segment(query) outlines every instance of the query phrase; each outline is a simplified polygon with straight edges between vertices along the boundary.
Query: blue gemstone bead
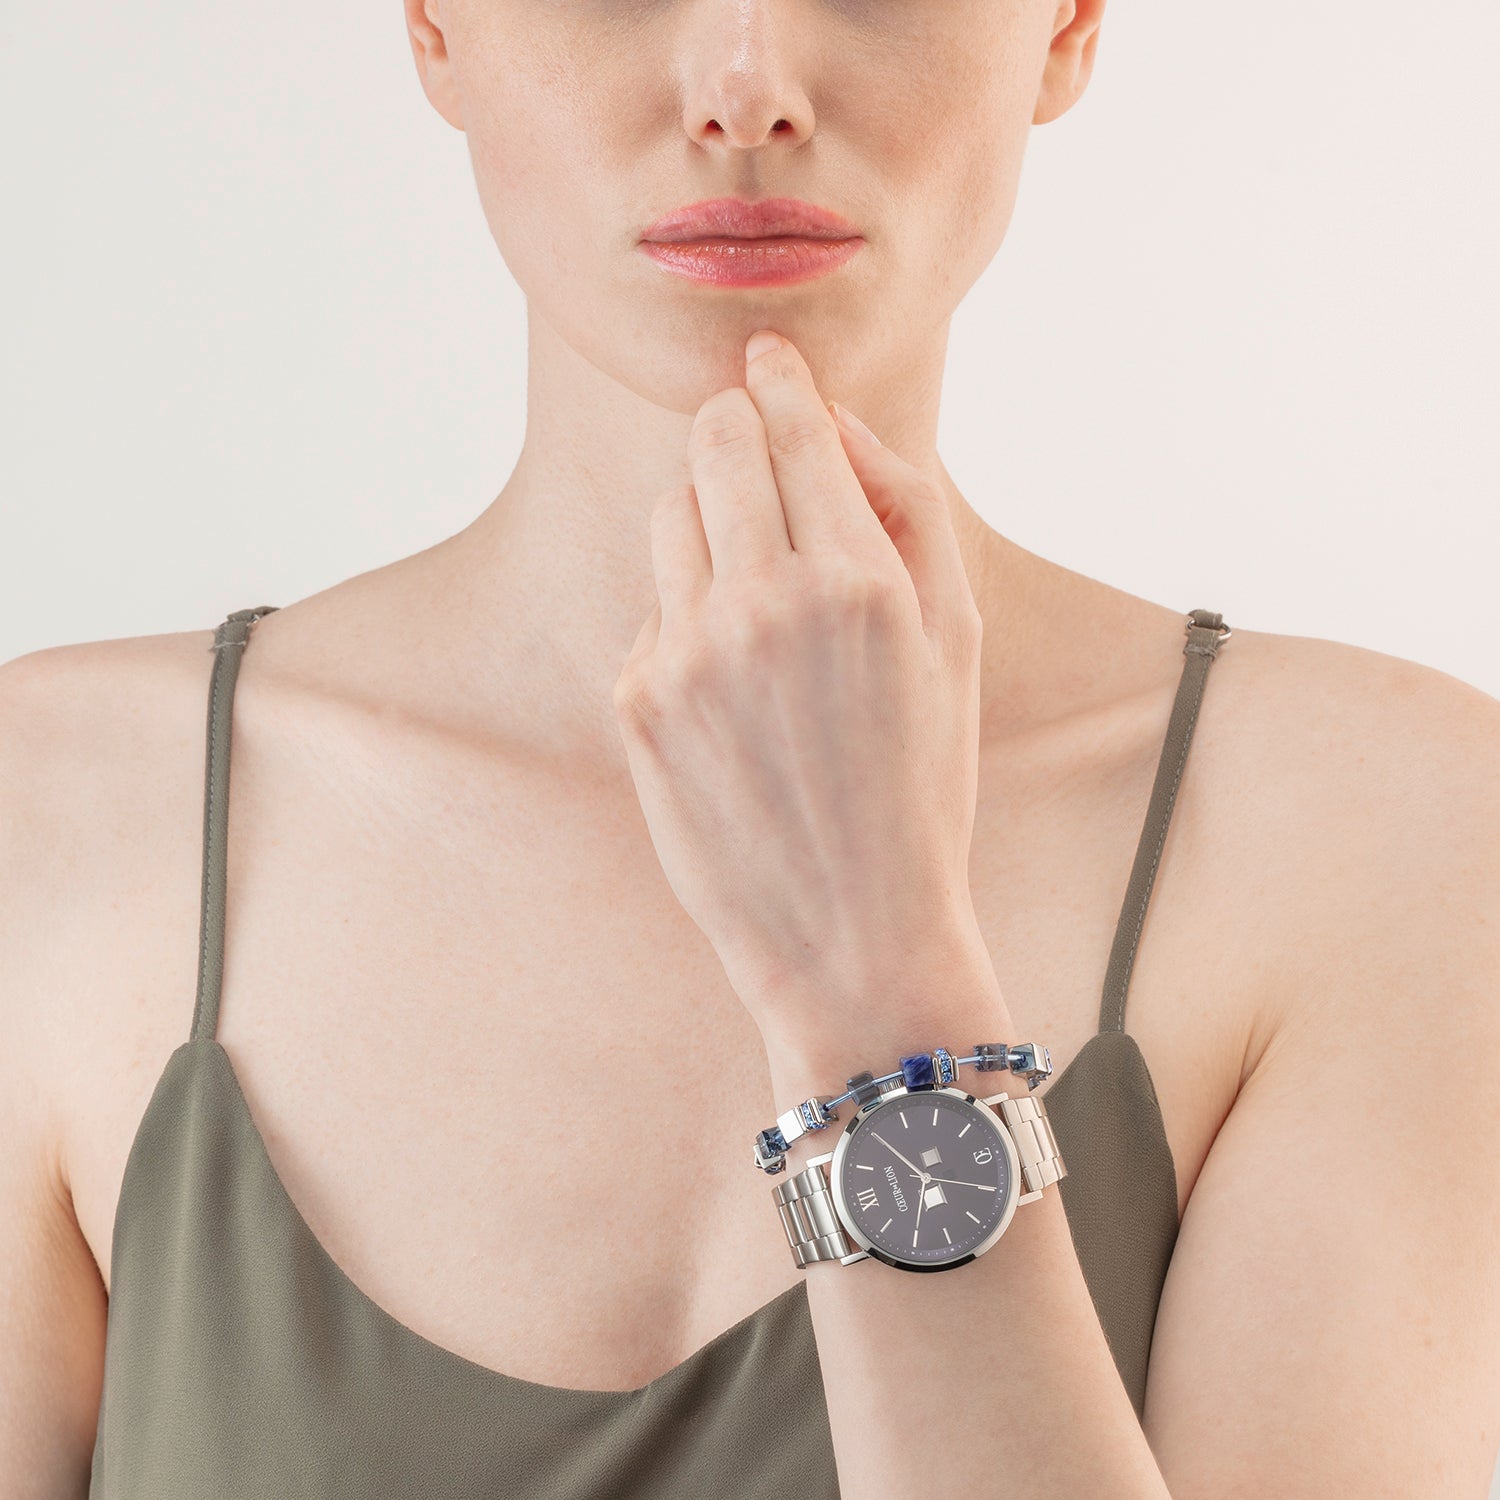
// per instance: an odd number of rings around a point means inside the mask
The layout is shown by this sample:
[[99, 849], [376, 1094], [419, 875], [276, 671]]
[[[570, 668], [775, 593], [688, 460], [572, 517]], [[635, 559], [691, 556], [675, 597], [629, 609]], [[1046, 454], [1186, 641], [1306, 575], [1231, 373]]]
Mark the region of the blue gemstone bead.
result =
[[934, 1084], [933, 1062], [930, 1055], [925, 1053], [900, 1058], [900, 1066], [906, 1087], [911, 1090], [930, 1089]]

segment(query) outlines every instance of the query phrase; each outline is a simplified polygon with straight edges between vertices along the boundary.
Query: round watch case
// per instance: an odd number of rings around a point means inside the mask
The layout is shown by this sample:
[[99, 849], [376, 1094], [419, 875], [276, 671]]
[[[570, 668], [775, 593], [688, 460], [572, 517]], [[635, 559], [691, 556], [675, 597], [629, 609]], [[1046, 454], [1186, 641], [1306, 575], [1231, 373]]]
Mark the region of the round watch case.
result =
[[1016, 1145], [1003, 1119], [993, 1107], [957, 1085], [911, 1089], [899, 1085], [855, 1112], [841, 1132], [828, 1164], [829, 1190], [838, 1217], [849, 1238], [870, 1256], [896, 1268], [920, 1272], [956, 1269], [986, 1252], [1007, 1230], [1022, 1194], [1022, 1174]]

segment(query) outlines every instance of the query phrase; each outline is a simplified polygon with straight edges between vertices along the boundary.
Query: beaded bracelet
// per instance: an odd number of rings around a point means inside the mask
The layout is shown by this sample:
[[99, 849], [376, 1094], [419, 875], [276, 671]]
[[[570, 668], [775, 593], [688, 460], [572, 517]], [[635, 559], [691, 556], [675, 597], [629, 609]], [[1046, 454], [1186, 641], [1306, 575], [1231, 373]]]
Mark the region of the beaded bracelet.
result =
[[812, 1097], [780, 1116], [775, 1125], [757, 1132], [754, 1141], [754, 1166], [770, 1175], [783, 1171], [789, 1144], [807, 1134], [822, 1130], [839, 1119], [836, 1106], [853, 1099], [857, 1109], [899, 1086], [913, 1091], [954, 1084], [958, 1067], [971, 1064], [979, 1071], [999, 1071], [1008, 1069], [1024, 1077], [1032, 1091], [1053, 1072], [1048, 1048], [1043, 1045], [1039, 1062], [1035, 1043], [1007, 1044], [976, 1044], [971, 1056], [957, 1057], [946, 1047], [936, 1047], [930, 1052], [901, 1057], [897, 1071], [876, 1078], [866, 1071], [849, 1078], [844, 1095]]

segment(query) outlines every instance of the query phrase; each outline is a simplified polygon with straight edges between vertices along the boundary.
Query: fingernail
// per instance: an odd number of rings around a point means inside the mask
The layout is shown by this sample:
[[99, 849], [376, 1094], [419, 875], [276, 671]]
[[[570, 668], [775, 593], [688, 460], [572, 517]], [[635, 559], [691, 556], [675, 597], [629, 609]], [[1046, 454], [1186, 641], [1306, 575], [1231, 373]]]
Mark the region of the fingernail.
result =
[[852, 433], [877, 446], [881, 446], [879, 439], [858, 418], [835, 402], [830, 404], [836, 419]]
[[747, 364], [761, 354], [783, 346], [783, 340], [773, 332], [766, 330], [761, 330], [753, 333], [746, 345], [745, 353]]

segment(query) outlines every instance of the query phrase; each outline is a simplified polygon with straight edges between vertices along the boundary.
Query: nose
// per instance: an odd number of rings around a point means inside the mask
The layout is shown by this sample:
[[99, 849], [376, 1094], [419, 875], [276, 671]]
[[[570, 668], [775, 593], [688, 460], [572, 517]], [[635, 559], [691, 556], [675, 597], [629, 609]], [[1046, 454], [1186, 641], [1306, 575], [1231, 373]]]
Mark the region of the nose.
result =
[[831, 55], [828, 48], [811, 43], [806, 24], [792, 21], [793, 9], [772, 0], [725, 0], [699, 9], [682, 40], [681, 67], [688, 82], [683, 105], [683, 125], [690, 137], [707, 148], [756, 149], [780, 137], [788, 147], [809, 139], [814, 127], [814, 114], [804, 78], [803, 58]]

